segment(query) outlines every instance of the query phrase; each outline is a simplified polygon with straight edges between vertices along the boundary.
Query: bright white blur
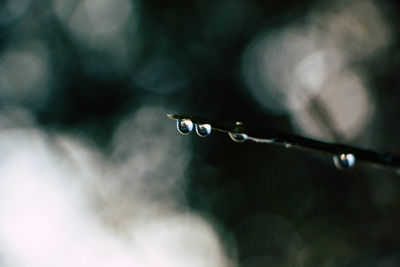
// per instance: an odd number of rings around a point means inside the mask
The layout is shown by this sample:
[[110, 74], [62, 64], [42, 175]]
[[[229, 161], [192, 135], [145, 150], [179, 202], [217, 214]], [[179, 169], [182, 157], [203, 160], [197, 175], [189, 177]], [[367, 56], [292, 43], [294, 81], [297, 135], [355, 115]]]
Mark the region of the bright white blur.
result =
[[0, 134], [0, 148], [2, 152], [0, 164], [0, 247], [5, 267], [96, 266], [102, 267], [155, 266], [165, 267], [174, 266], [233, 266], [233, 260], [226, 253], [228, 244], [223, 244], [214, 224], [206, 218], [190, 212], [185, 204], [184, 194], [185, 172], [190, 156], [185, 138], [179, 138], [174, 125], [165, 118], [166, 111], [161, 107], [154, 105], [147, 105], [122, 121], [114, 137], [112, 158], [107, 158], [91, 146], [74, 137], [55, 134], [46, 134], [34, 128], [5, 128]]
[[324, 5], [316, 5], [310, 13], [305, 22], [295, 24], [273, 31], [269, 30], [258, 37], [249, 45], [244, 54], [242, 68], [246, 85], [252, 97], [268, 111], [277, 114], [288, 114], [292, 119], [293, 125], [303, 132], [311, 136], [332, 140], [339, 138], [349, 140], [360, 135], [373, 117], [374, 109], [374, 104], [371, 100], [371, 90], [364, 79], [361, 69], [356, 65], [375, 55], [389, 45], [391, 41], [391, 33], [388, 25], [382, 16], [380, 7], [372, 0], [360, 1], [339, 1]]
[[61, 25], [72, 38], [76, 44], [90, 53], [83, 53], [82, 56], [85, 63], [83, 67], [87, 72], [106, 74], [125, 73], [129, 64], [129, 53], [138, 42], [136, 34], [138, 26], [139, 20], [138, 4], [134, 1], [128, 0], [117, 0], [113, 1], [101, 0], [73, 0], [69, 1], [59, 0], [52, 0], [54, 13]]
[[127, 25], [131, 29], [136, 27], [136, 15], [131, 13], [135, 12], [133, 2], [128, 0], [107, 1], [105, 0], [76, 0], [70, 1], [54, 0], [53, 5], [54, 11], [57, 17], [60, 21], [78, 41], [81, 41], [83, 45], [95, 46], [100, 45], [104, 42], [110, 43], [115, 42], [119, 42], [123, 37], [127, 30]]

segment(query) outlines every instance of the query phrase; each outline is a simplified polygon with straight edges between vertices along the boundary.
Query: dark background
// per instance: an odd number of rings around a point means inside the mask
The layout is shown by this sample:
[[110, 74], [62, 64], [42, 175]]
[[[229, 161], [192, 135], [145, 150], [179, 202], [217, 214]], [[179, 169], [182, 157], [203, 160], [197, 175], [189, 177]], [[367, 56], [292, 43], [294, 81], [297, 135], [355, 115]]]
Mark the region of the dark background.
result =
[[[124, 13], [125, 7], [93, 11], [94, 19], [79, 9], [81, 1], [19, 1], [17, 11], [9, 12], [11, 0], [0, 3], [0, 111], [4, 117], [3, 128], [34, 127], [50, 135], [68, 134], [88, 143], [106, 158], [113, 158], [113, 137], [118, 127], [129, 114], [138, 114], [145, 107], [162, 107], [130, 130], [135, 137], [149, 124], [165, 123], [172, 129], [176, 125], [166, 117], [166, 112], [192, 114], [218, 120], [239, 120], [256, 125], [264, 125], [305, 136], [339, 142], [379, 151], [400, 152], [399, 103], [399, 8], [396, 1], [324, 1], [262, 1], [256, 0], [208, 1], [131, 1], [130, 13]], [[189, 151], [189, 164], [184, 174], [185, 186], [182, 193], [186, 209], [210, 218], [218, 225], [221, 236], [230, 236], [237, 252], [238, 266], [397, 266], [400, 262], [400, 201], [399, 176], [393, 171], [358, 161], [352, 170], [342, 171], [335, 169], [331, 158], [312, 153], [253, 143], [235, 143], [222, 133], [214, 133], [203, 139], [194, 134], [179, 137], [174, 144], [176, 154], [183, 147]], [[257, 73], [246, 63], [246, 54], [263, 36], [295, 29], [300, 37], [316, 24], [321, 34], [335, 40], [342, 38], [339, 44], [322, 41], [323, 45], [335, 48], [344, 58], [346, 68], [361, 77], [371, 105], [368, 123], [339, 127], [337, 121], [351, 116], [356, 112], [351, 104], [339, 107], [344, 113], [335, 117], [336, 107], [347, 94], [333, 95], [320, 101], [317, 94], [313, 96], [314, 107], [306, 113], [290, 107], [276, 108], [251, 93], [246, 71]], [[298, 118], [311, 113], [314, 123], [326, 130], [321, 132], [298, 122]], [[360, 3], [369, 5], [380, 22], [374, 23], [374, 16], [357, 12]], [[170, 136], [151, 130], [152, 136], [163, 143], [171, 143]], [[342, 25], [336, 30], [329, 22], [330, 14], [336, 14]], [[354, 22], [339, 18], [343, 12], [354, 13]], [[344, 77], [339, 69], [333, 78], [333, 85], [342, 86], [334, 77]], [[285, 53], [298, 39], [280, 49]], [[366, 26], [358, 36], [357, 24]], [[346, 135], [346, 131], [356, 129], [358, 133]], [[306, 57], [301, 51], [296, 54], [300, 58]], [[381, 31], [387, 31], [381, 42]], [[312, 19], [315, 14], [323, 14], [317, 19]], [[281, 57], [282, 62], [287, 61], [290, 57]], [[169, 168], [170, 175], [178, 170]], [[154, 160], [149, 153], [147, 161]]]

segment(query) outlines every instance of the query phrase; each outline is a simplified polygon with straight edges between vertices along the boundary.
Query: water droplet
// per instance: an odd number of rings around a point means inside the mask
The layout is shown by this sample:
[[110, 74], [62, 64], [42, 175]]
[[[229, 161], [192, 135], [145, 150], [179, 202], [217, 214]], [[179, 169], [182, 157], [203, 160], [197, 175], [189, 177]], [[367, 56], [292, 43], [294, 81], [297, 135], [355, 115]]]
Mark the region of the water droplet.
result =
[[191, 120], [189, 119], [178, 119], [177, 122], [177, 129], [180, 133], [185, 135], [190, 133], [193, 129], [193, 124]]
[[212, 127], [211, 126], [210, 124], [196, 124], [196, 132], [200, 137], [204, 137], [208, 136], [211, 132]]
[[352, 168], [355, 164], [355, 160], [356, 162], [355, 156], [352, 154], [346, 154], [342, 153], [334, 156], [333, 159], [335, 166], [338, 169], [347, 169]]
[[248, 136], [246, 134], [242, 133], [235, 133], [229, 132], [229, 135], [232, 140], [236, 142], [245, 142], [243, 141], [247, 140]]

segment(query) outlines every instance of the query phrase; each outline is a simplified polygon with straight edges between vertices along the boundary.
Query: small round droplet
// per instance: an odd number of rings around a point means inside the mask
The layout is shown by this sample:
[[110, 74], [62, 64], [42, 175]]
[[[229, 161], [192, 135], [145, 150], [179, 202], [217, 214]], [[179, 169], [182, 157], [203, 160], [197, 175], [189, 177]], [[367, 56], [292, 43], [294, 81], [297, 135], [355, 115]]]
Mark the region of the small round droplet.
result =
[[193, 129], [193, 124], [191, 120], [189, 119], [178, 119], [177, 122], [177, 128], [178, 132], [185, 135], [190, 133]]
[[242, 133], [235, 133], [229, 132], [229, 135], [232, 140], [236, 142], [245, 142], [243, 141], [247, 140], [248, 136], [246, 134]]
[[211, 132], [211, 130], [212, 128], [210, 124], [196, 124], [196, 133], [201, 137], [207, 137]]
[[333, 156], [333, 160], [336, 168], [339, 169], [347, 169], [352, 168], [355, 164], [355, 162], [356, 160], [354, 155], [349, 153], [350, 154], [346, 154], [342, 153], [341, 154]]

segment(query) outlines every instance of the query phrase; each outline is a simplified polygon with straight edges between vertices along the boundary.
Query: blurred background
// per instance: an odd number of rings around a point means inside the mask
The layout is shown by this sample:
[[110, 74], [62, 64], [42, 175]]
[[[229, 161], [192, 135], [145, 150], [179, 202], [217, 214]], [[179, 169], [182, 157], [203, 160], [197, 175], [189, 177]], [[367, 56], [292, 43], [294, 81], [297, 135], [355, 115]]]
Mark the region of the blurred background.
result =
[[268, 145], [232, 142], [227, 135], [215, 133], [206, 138], [178, 135], [174, 122], [166, 117], [167, 113], [192, 114], [218, 120], [230, 120], [266, 126], [308, 137], [351, 145], [373, 150], [400, 153], [399, 99], [400, 95], [399, 4], [393, 0], [300, 1], [222, 0], [165, 1], [149, 0], [2, 0], [0, 7], [0, 266], [40, 267], [53, 266], [158, 266], [247, 266], [400, 266], [400, 177], [394, 171], [359, 162], [349, 171], [336, 170], [330, 157]]

